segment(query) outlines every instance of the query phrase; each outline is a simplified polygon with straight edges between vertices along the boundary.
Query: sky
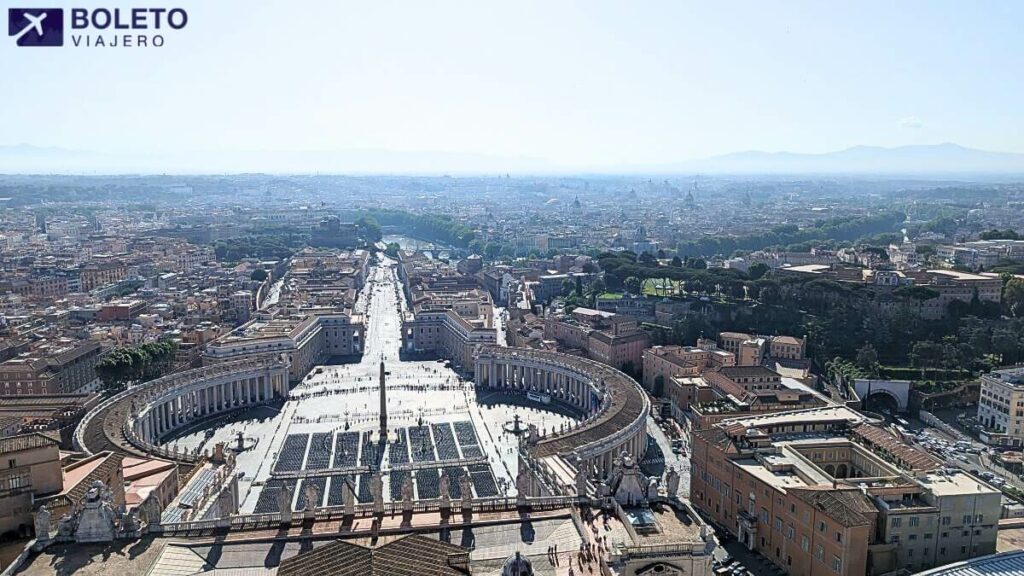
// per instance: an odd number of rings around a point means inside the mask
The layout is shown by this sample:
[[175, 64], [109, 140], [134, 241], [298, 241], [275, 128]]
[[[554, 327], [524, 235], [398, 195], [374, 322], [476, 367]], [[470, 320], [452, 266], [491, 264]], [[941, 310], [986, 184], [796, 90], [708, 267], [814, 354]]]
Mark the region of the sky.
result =
[[292, 154], [359, 150], [444, 153], [526, 159], [564, 168], [667, 163], [747, 150], [825, 152], [857, 145], [891, 146], [948, 142], [988, 150], [1024, 153], [1024, 73], [1024, 2], [811, 1], [692, 2], [684, 1], [476, 1], [190, 0], [106, 3], [84, 0], [71, 4], [88, 7], [181, 6], [190, 13], [186, 29], [166, 32], [163, 48], [18, 48], [10, 37], [0, 38], [0, 146], [24, 144], [117, 154], [226, 154], [256, 151]]

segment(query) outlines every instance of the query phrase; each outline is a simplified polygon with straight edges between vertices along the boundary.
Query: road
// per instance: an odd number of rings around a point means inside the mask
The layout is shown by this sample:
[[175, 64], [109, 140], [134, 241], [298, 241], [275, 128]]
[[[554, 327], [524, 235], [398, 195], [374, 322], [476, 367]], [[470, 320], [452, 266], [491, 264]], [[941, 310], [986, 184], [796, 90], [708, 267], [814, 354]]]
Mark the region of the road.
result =
[[646, 473], [661, 476], [669, 467], [673, 467], [681, 476], [678, 490], [676, 496], [682, 499], [688, 498], [690, 482], [690, 464], [688, 458], [688, 443], [686, 447], [686, 456], [678, 455], [672, 452], [670, 439], [660, 427], [652, 419], [648, 418], [647, 427], [649, 438], [648, 449], [641, 464]]

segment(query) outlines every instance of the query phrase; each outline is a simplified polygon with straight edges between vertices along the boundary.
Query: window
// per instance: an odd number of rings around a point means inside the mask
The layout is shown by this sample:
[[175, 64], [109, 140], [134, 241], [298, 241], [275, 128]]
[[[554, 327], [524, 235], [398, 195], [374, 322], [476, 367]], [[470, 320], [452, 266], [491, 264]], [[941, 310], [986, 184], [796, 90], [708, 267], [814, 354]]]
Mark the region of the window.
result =
[[891, 538], [890, 542], [894, 544], [899, 544], [900, 540], [900, 536], [898, 535], [892, 535]]
[[794, 537], [795, 530], [793, 525], [789, 525], [787, 528], [786, 535], [787, 539], [792, 540]]
[[908, 521], [908, 525], [911, 527], [915, 527], [919, 525], [919, 517], [913, 516], [911, 517], [910, 517]]
[[977, 515], [976, 518], [975, 523], [983, 523], [984, 519], [984, 516], [982, 515]]
[[836, 541], [841, 543], [843, 541], [841, 532], [837, 531], [836, 534]]
[[837, 572], [840, 572], [841, 570], [842, 563], [841, 559], [837, 556], [833, 556], [832, 563], [832, 569]]
[[826, 524], [823, 522], [819, 522], [819, 531], [821, 532], [825, 532], [826, 530]]
[[946, 526], [950, 525], [951, 523], [951, 517], [949, 516], [943, 516], [941, 520], [941, 525]]
[[815, 558], [819, 560], [819, 561], [823, 561], [824, 551], [823, 552], [823, 547], [820, 545], [816, 545], [815, 554]]
[[890, 523], [891, 527], [900, 527], [902, 523], [902, 518], [900, 517], [892, 517]]
[[809, 550], [809, 540], [807, 536], [802, 536], [801, 547], [801, 548], [804, 552], [808, 552]]
[[971, 523], [971, 515], [968, 514], [963, 516], [963, 522], [961, 522], [965, 525], [967, 525]]
[[910, 534], [908, 539], [912, 541], [913, 541], [917, 539], [917, 534]]

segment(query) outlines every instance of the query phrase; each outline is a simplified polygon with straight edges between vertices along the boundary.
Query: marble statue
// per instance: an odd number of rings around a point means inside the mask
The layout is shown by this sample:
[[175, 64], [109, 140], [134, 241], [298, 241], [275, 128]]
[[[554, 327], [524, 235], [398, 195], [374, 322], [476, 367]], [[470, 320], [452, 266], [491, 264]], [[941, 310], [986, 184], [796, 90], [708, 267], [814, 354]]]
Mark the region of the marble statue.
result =
[[35, 514], [34, 523], [36, 537], [37, 541], [48, 541], [50, 538], [49, 530], [50, 532], [51, 514], [47, 507], [43, 504]]
[[278, 503], [280, 518], [281, 522], [290, 522], [292, 517], [292, 487], [288, 484], [284, 484], [281, 489], [278, 495]]
[[407, 476], [401, 486], [401, 494], [403, 511], [412, 511], [413, 507], [413, 486], [411, 477]]
[[371, 492], [373, 503], [373, 509], [374, 513], [383, 513], [384, 508], [383, 495], [383, 484], [381, 472], [377, 471], [371, 478]]
[[58, 536], [62, 538], [70, 538], [73, 536], [75, 529], [75, 519], [73, 515], [69, 513], [62, 516], [58, 521], [57, 532]]
[[75, 542], [112, 542], [117, 534], [117, 526], [120, 514], [113, 506], [112, 492], [102, 482], [96, 479], [86, 493], [85, 498], [78, 513], [75, 528]]
[[320, 495], [318, 487], [310, 482], [306, 481], [304, 486], [306, 499], [305, 504], [305, 511], [310, 512], [315, 510], [320, 501]]
[[121, 524], [121, 532], [135, 537], [141, 528], [141, 523], [139, 517], [139, 512], [138, 508], [134, 508], [128, 513], [122, 515]]
[[439, 490], [442, 503], [442, 507], [447, 508], [451, 493], [450, 488], [450, 481], [448, 475], [442, 473], [439, 484]]
[[526, 503], [526, 498], [530, 495], [531, 485], [530, 472], [521, 466], [516, 478], [517, 498], [517, 502], [521, 505]]
[[530, 424], [528, 428], [527, 441], [528, 445], [534, 445], [538, 442], [540, 438], [540, 434], [536, 425]]
[[669, 497], [673, 497], [678, 494], [680, 479], [680, 475], [674, 468], [670, 466], [666, 474], [666, 486]]
[[141, 503], [141, 519], [148, 525], [158, 525], [161, 523], [162, 513], [160, 505], [155, 496], [151, 495]]
[[344, 509], [344, 514], [347, 516], [354, 516], [355, 500], [354, 490], [351, 482], [346, 478], [343, 482], [342, 493], [342, 497]]
[[468, 475], [464, 475], [460, 477], [459, 482], [463, 509], [472, 509], [472, 500], [473, 496], [471, 482]]
[[575, 483], [576, 495], [580, 497], [587, 497], [587, 475], [585, 462], [579, 462], [578, 465], [575, 477]]

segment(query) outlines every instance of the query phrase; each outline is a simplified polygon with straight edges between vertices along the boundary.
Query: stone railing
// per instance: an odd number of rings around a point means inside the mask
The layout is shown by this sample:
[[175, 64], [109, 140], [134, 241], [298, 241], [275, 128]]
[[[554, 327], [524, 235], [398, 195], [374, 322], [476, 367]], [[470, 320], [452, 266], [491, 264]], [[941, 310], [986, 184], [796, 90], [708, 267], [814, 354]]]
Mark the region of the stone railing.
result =
[[[167, 534], [211, 530], [227, 527], [243, 530], [275, 527], [281, 524], [299, 521], [304, 518], [304, 511], [298, 510], [286, 515], [282, 520], [281, 513], [245, 514], [232, 515], [228, 518], [175, 522], [152, 526], [149, 531]], [[535, 511], [548, 510], [557, 510], [576, 506], [581, 502], [578, 498], [569, 496], [527, 497], [525, 506]], [[475, 513], [516, 510], [519, 506], [519, 500], [514, 497], [499, 497], [497, 498], [476, 498], [471, 501], [471, 510]], [[316, 507], [313, 518], [318, 521], [328, 521], [339, 520], [345, 517], [344, 506]], [[412, 513], [426, 513], [439, 511], [442, 507], [442, 499], [413, 501]], [[403, 501], [390, 501], [383, 504], [383, 515], [401, 514], [405, 507]], [[354, 517], [373, 517], [373, 503], [360, 503], [353, 506]], [[453, 511], [462, 510], [462, 501], [458, 499], [450, 499], [448, 508]]]

